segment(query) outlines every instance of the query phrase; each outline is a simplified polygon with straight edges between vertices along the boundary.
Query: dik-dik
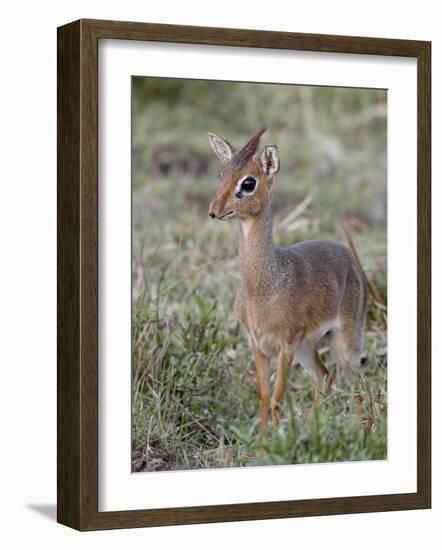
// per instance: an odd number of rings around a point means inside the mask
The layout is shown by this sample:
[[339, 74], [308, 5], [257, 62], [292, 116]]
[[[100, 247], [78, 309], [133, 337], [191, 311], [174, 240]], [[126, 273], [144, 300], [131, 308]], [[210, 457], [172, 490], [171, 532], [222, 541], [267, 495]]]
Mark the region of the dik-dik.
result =
[[[353, 256], [345, 246], [330, 241], [316, 240], [305, 241], [288, 247], [275, 246], [272, 235], [272, 214], [271, 201], [275, 186], [275, 178], [280, 166], [277, 146], [268, 145], [259, 150], [260, 138], [264, 132], [265, 127], [254, 134], [244, 146], [237, 150], [225, 140], [209, 132], [210, 145], [222, 164], [217, 192], [209, 208], [209, 217], [219, 220], [239, 219], [240, 232], [240, 264], [241, 280], [235, 302], [235, 310], [248, 335], [255, 361], [260, 413], [259, 434], [264, 437], [270, 404], [274, 427], [280, 423], [283, 398], [289, 369], [292, 364], [299, 363], [314, 376], [318, 385], [331, 384], [331, 375], [317, 352], [318, 343], [326, 334], [336, 362], [338, 378], [347, 373], [347, 380], [358, 371], [363, 344], [367, 296], [365, 280]], [[277, 356], [277, 368], [273, 394], [270, 402], [269, 377], [269, 364], [272, 356]]]

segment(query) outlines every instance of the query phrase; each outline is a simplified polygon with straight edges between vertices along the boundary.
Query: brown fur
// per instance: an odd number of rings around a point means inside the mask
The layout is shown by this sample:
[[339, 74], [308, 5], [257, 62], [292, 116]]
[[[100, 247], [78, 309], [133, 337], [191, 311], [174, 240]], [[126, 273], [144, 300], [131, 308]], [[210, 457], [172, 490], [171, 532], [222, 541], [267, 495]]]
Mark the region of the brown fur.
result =
[[[211, 144], [223, 165], [218, 189], [209, 209], [209, 214], [215, 218], [236, 217], [240, 222], [240, 249], [241, 281], [235, 302], [235, 310], [249, 337], [256, 364], [260, 413], [260, 435], [265, 433], [270, 398], [268, 377], [269, 363], [272, 356], [278, 356], [277, 372], [271, 406], [274, 426], [279, 426], [283, 397], [288, 370], [293, 361], [299, 362], [315, 376], [318, 384], [332, 382], [329, 372], [317, 353], [318, 342], [327, 334], [337, 363], [339, 379], [342, 373], [355, 374], [359, 366], [366, 312], [366, 290], [365, 281], [351, 253], [345, 246], [329, 241], [305, 241], [289, 247], [278, 247], [273, 244], [271, 199], [274, 188], [274, 177], [280, 166], [276, 146], [268, 146], [258, 153], [259, 140], [265, 129], [261, 129], [237, 152], [224, 140], [210, 133]], [[236, 198], [238, 181], [247, 176], [253, 176], [259, 180], [255, 194]]]

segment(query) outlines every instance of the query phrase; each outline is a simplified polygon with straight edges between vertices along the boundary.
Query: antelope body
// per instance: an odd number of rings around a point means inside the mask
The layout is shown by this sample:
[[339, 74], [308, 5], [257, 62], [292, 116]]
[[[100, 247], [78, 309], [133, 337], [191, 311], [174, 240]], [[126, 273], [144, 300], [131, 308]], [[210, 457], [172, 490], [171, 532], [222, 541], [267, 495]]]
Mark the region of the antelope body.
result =
[[274, 427], [280, 424], [282, 402], [289, 368], [294, 362], [299, 363], [315, 377], [318, 384], [332, 384], [332, 378], [317, 351], [318, 342], [327, 334], [337, 365], [338, 378], [343, 374], [352, 375], [358, 370], [362, 350], [366, 311], [366, 287], [364, 278], [350, 251], [345, 246], [329, 241], [311, 240], [287, 247], [276, 247], [273, 242], [271, 201], [276, 173], [279, 169], [279, 157], [277, 147], [271, 144], [258, 151], [262, 128], [238, 151], [225, 140], [213, 134], [208, 134], [211, 146], [222, 164], [218, 189], [209, 209], [211, 218], [222, 220], [237, 218], [240, 223], [240, 258], [241, 280], [235, 302], [235, 311], [248, 334], [256, 365], [257, 386], [260, 405], [260, 435], [264, 435], [266, 429], [270, 402], [269, 377], [269, 364], [272, 357], [277, 355], [277, 369], [271, 407]]

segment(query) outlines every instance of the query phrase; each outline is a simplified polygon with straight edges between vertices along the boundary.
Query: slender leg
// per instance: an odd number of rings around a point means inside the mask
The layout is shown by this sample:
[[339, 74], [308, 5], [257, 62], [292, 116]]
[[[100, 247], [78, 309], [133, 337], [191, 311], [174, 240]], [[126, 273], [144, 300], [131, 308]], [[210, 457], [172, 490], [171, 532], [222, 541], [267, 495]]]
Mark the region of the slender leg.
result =
[[288, 355], [282, 352], [278, 356], [276, 377], [271, 406], [272, 410], [273, 425], [277, 427], [279, 426], [281, 417], [281, 411], [284, 394], [289, 371], [290, 367], [292, 363], [293, 355]]
[[255, 345], [251, 345], [255, 360], [257, 385], [259, 404], [260, 423], [259, 424], [259, 433], [260, 437], [264, 437], [265, 435], [267, 424], [270, 395], [269, 390], [269, 358], [264, 355]]
[[352, 388], [359, 377], [360, 357], [363, 349], [367, 302], [366, 289], [361, 275], [358, 270], [354, 269], [349, 281], [348, 289], [342, 303], [340, 312], [341, 322], [340, 326], [332, 330], [330, 340], [332, 352], [334, 354], [337, 364], [337, 368], [338, 382], [342, 385]]
[[333, 378], [319, 354], [315, 348], [313, 348], [313, 357], [314, 365], [318, 388], [323, 389], [327, 389], [331, 387], [333, 383]]
[[358, 376], [361, 349], [360, 338], [351, 327], [345, 326], [337, 330], [333, 331], [331, 339], [332, 350], [337, 364], [338, 381], [340, 386], [346, 385], [351, 387], [354, 383]]
[[355, 393], [355, 387], [359, 377], [360, 356], [362, 347], [362, 336], [351, 328], [345, 326], [342, 330], [335, 331], [332, 342], [333, 346], [332, 348], [337, 364], [338, 381], [340, 386], [348, 390], [350, 394], [350, 407], [353, 403], [353, 409], [357, 416], [362, 418], [364, 413], [364, 396]]
[[299, 349], [295, 359], [300, 362], [307, 372], [308, 372], [315, 378], [318, 388], [328, 387], [332, 385], [333, 381], [332, 377], [326, 366], [319, 355], [313, 343], [306, 341]]

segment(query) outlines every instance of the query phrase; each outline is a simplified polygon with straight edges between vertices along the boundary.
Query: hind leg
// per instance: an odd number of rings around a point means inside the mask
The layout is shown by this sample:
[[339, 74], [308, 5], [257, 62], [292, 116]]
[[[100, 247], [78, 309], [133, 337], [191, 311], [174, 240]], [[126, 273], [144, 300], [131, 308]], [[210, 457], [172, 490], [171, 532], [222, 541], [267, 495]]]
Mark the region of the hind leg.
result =
[[332, 353], [335, 357], [337, 365], [337, 381], [339, 387], [349, 392], [349, 399], [348, 406], [356, 415], [362, 419], [364, 414], [364, 399], [362, 394], [356, 390], [356, 383], [360, 377], [359, 370], [362, 347], [362, 336], [351, 328], [342, 327], [334, 331], [330, 340], [331, 342]]
[[363, 277], [359, 270], [355, 266], [347, 278], [347, 289], [341, 306], [340, 317], [340, 325], [332, 330], [330, 339], [331, 349], [337, 364], [338, 382], [352, 385], [359, 376], [360, 357], [363, 350], [363, 343], [365, 326], [367, 303], [367, 296], [366, 285]]
[[300, 347], [296, 355], [296, 361], [300, 363], [303, 367], [306, 370], [316, 379], [317, 386], [321, 388], [324, 384], [327, 388], [332, 385], [333, 381], [332, 377], [325, 364], [319, 355], [314, 344], [309, 341], [305, 341]]
[[333, 330], [330, 336], [330, 340], [331, 350], [337, 365], [337, 381], [339, 386], [353, 386], [359, 376], [360, 359], [363, 347], [363, 339], [362, 326], [345, 324], [340, 327]]

